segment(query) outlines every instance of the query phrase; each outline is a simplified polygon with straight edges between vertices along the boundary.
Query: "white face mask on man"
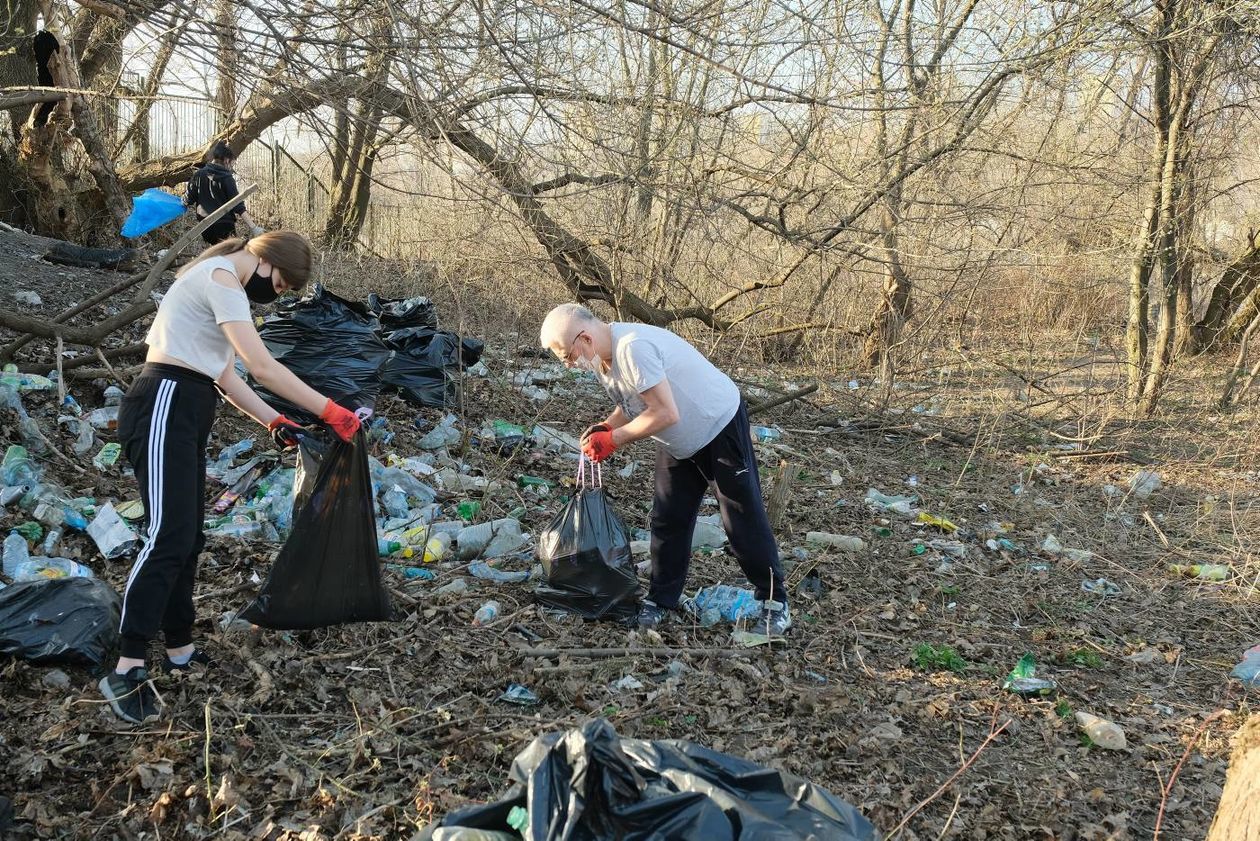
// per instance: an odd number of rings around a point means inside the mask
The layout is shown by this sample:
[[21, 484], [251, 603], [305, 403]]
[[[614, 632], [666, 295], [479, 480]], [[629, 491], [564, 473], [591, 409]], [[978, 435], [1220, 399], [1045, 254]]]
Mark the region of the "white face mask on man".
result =
[[603, 364], [597, 355], [592, 354], [590, 357], [580, 355], [573, 361], [573, 367], [596, 374], [602, 373]]

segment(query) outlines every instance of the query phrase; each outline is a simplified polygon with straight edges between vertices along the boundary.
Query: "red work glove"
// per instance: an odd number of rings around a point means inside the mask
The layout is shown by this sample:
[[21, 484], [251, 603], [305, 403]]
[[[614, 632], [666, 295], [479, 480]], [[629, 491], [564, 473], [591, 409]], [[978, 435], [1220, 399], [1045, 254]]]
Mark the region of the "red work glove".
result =
[[320, 416], [320, 420], [330, 427], [335, 434], [344, 441], [349, 442], [353, 439], [361, 424], [357, 416], [334, 401], [330, 398]]
[[596, 432], [603, 431], [611, 431], [611, 429], [606, 423], [597, 423], [589, 426], [580, 434], [580, 442], [585, 442], [588, 436]]
[[591, 433], [582, 440], [582, 452], [594, 462], [598, 463], [609, 457], [617, 448], [612, 431], [606, 428]]
[[297, 446], [305, 434], [305, 429], [281, 414], [276, 417], [268, 426], [272, 439], [276, 446], [282, 449], [289, 449]]

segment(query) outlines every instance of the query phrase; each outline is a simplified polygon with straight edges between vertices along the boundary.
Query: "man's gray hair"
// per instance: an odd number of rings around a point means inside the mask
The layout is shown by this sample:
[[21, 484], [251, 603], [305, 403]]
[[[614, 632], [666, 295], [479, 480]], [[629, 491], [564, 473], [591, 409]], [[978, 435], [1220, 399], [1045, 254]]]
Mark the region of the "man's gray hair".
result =
[[553, 345], [564, 341], [567, 333], [572, 332], [572, 327], [576, 325], [587, 325], [603, 323], [588, 308], [581, 304], [575, 303], [566, 303], [554, 307], [545, 317], [540, 329], [540, 345], [544, 348], [549, 348]]

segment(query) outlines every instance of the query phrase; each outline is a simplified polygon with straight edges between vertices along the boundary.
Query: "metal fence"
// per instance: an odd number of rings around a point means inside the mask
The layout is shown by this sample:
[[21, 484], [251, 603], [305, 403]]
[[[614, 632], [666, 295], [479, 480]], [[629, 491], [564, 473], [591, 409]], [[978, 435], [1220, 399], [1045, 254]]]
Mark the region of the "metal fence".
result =
[[[242, 185], [257, 183], [260, 188], [249, 201], [252, 216], [275, 227], [283, 227], [318, 236], [323, 230], [327, 220], [330, 190], [317, 174], [322, 162], [319, 156], [304, 162], [288, 152], [280, 140], [264, 136], [243, 149], [236, 163], [237, 179]], [[142, 125], [137, 126], [117, 153], [119, 163], [125, 164], [174, 154], [202, 146], [222, 128], [223, 116], [210, 100], [166, 97], [154, 100]], [[369, 250], [384, 256], [402, 256], [415, 215], [414, 208], [373, 202], [369, 207], [358, 243]], [[138, 114], [137, 100], [107, 100], [111, 104], [102, 111], [105, 133], [116, 149]]]

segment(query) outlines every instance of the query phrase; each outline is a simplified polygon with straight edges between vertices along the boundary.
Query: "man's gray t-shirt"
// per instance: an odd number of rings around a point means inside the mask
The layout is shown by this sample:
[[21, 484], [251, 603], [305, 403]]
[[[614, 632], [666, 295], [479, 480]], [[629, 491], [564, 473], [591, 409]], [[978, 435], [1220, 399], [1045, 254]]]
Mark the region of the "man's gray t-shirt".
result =
[[679, 414], [679, 421], [652, 436], [675, 458], [688, 458], [710, 442], [731, 421], [738, 409], [741, 397], [736, 385], [692, 345], [668, 330], [643, 324], [611, 322], [613, 357], [610, 372], [599, 377], [606, 391], [631, 421], [647, 407], [640, 394], [667, 379]]

